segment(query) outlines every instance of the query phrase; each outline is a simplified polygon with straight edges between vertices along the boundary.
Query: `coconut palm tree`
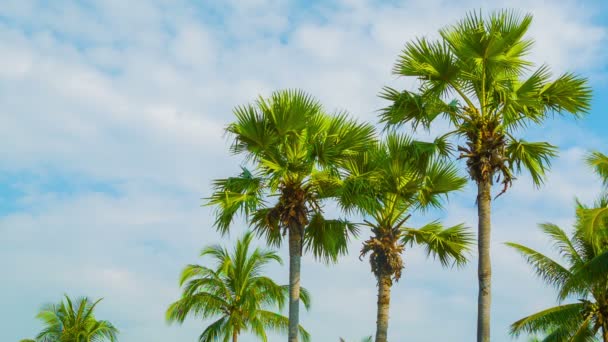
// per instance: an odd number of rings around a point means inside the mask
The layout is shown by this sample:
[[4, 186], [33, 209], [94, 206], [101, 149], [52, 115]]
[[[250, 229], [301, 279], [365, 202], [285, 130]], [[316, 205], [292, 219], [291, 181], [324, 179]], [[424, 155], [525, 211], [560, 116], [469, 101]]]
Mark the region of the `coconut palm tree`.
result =
[[44, 329], [32, 340], [21, 340], [24, 341], [47, 342], [90, 342], [117, 341], [118, 330], [109, 322], [104, 320], [97, 320], [94, 315], [94, 310], [101, 299], [94, 302], [85, 297], [82, 297], [73, 302], [66, 294], [65, 300], [58, 304], [47, 304], [42, 307], [36, 317], [44, 323]]
[[355, 233], [355, 227], [342, 220], [331, 220], [324, 217], [322, 207], [325, 196], [323, 188], [337, 178], [339, 165], [349, 156], [366, 148], [374, 138], [374, 130], [371, 125], [358, 123], [343, 113], [332, 116], [325, 114], [320, 104], [310, 96], [299, 90], [276, 91], [268, 98], [259, 98], [255, 103], [235, 108], [236, 121], [229, 125], [226, 131], [233, 139], [231, 151], [236, 154], [244, 155], [252, 170], [244, 168], [239, 176], [214, 181], [215, 190], [208, 203], [217, 208], [215, 226], [222, 233], [227, 233], [235, 214], [244, 213], [255, 232], [273, 246], [280, 247], [284, 236], [288, 235], [289, 257], [289, 342], [297, 342], [297, 329], [299, 322], [300, 279], [301, 257], [304, 251], [311, 251], [313, 255], [326, 261], [335, 261], [338, 255], [345, 253], [349, 234]]
[[485, 342], [490, 340], [491, 279], [490, 244], [492, 185], [499, 182], [502, 186], [498, 196], [506, 191], [518, 173], [527, 169], [536, 187], [541, 184], [550, 165], [550, 159], [557, 154], [557, 148], [547, 142], [530, 142], [516, 136], [524, 129], [532, 125], [539, 125], [556, 113], [580, 117], [590, 109], [591, 92], [586, 79], [571, 73], [564, 73], [553, 79], [549, 68], [543, 65], [535, 69], [526, 57], [533, 44], [525, 35], [532, 21], [532, 15], [521, 15], [514, 11], [502, 10], [485, 17], [478, 13], [471, 13], [458, 23], [440, 30], [440, 38], [436, 40], [420, 38], [406, 44], [393, 69], [395, 75], [416, 77], [420, 84], [416, 91], [399, 91], [386, 86], [380, 95], [391, 103], [381, 111], [381, 121], [391, 128], [408, 123], [415, 129], [429, 129], [437, 119], [442, 118], [450, 124], [451, 130], [446, 135], [459, 138], [462, 143], [458, 148], [461, 153], [459, 158], [465, 159], [469, 176], [477, 184], [478, 232], [478, 276], [479, 280], [477, 340]]
[[[286, 332], [288, 328], [288, 318], [271, 310], [283, 308], [288, 292], [288, 287], [278, 285], [271, 279], [263, 275], [263, 268], [273, 261], [282, 264], [281, 258], [274, 252], [257, 248], [252, 250], [251, 243], [254, 234], [249, 232], [238, 240], [232, 254], [225, 248], [218, 245], [208, 246], [202, 250], [201, 255], [213, 258], [216, 266], [188, 265], [183, 271], [180, 278], [180, 284], [183, 288], [182, 298], [170, 305], [166, 315], [167, 321], [182, 323], [190, 315], [206, 319], [220, 316], [207, 327], [199, 337], [200, 342], [230, 341], [236, 342], [241, 333], [248, 331], [265, 341], [268, 341], [266, 330]], [[306, 290], [302, 288], [301, 297], [307, 309], [309, 306], [309, 296]], [[310, 340], [309, 333], [300, 326], [299, 332], [305, 342]]]
[[608, 221], [604, 218], [598, 220], [590, 219], [598, 210], [607, 208], [608, 198], [602, 197], [595, 204], [593, 209], [578, 203], [574, 230], [570, 238], [561, 228], [553, 224], [545, 223], [540, 225], [541, 230], [552, 239], [555, 247], [567, 265], [565, 265], [537, 251], [516, 243], [507, 243], [522, 255], [540, 277], [557, 289], [560, 302], [568, 298], [577, 298], [578, 302], [558, 305], [523, 318], [512, 324], [511, 329], [512, 334], [517, 335], [523, 332], [534, 333], [551, 331], [543, 341], [595, 341], [598, 333], [604, 342], [608, 342]]
[[466, 179], [459, 176], [454, 165], [435, 156], [447, 153], [447, 145], [444, 140], [439, 139], [432, 143], [416, 141], [406, 136], [390, 134], [384, 142], [375, 146], [371, 145], [367, 151], [353, 158], [344, 167], [345, 178], [339, 188], [339, 202], [347, 212], [358, 211], [366, 217], [364, 225], [370, 228], [372, 236], [362, 244], [361, 257], [370, 255], [371, 270], [377, 280], [378, 289], [376, 342], [387, 342], [388, 321], [391, 289], [393, 282], [400, 279], [403, 266], [402, 256], [407, 246], [419, 245], [426, 248], [427, 253], [436, 256], [444, 266], [452, 263], [461, 264], [466, 261], [465, 252], [469, 249], [474, 237], [461, 225], [445, 228], [437, 220], [417, 229], [406, 225], [413, 212], [430, 206], [440, 207], [441, 203], [440, 198], [466, 185]]

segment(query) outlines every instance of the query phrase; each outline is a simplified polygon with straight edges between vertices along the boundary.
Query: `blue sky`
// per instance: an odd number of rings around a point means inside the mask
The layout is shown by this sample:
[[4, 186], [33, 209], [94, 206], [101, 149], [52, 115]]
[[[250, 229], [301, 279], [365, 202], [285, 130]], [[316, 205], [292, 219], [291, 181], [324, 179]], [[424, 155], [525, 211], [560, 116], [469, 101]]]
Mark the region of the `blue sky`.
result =
[[[103, 298], [98, 317], [112, 320], [121, 330], [121, 341], [194, 341], [205, 325], [193, 319], [181, 327], [164, 324], [165, 307], [178, 297], [177, 276], [185, 264], [196, 262], [201, 246], [218, 242], [230, 243], [245, 228], [241, 222], [229, 238], [221, 238], [211, 229], [211, 209], [200, 207], [201, 198], [209, 194], [211, 180], [238, 172], [240, 160], [229, 155], [222, 129], [232, 119], [231, 108], [279, 88], [301, 87], [319, 98], [328, 109], [345, 109], [360, 119], [376, 122], [375, 111], [384, 104], [376, 95], [383, 85], [412, 87], [411, 81], [396, 79], [389, 71], [403, 44], [415, 36], [436, 36], [437, 29], [463, 16], [468, 10], [510, 7], [532, 12], [536, 17], [529, 35], [538, 41], [530, 57], [537, 63], [547, 62], [557, 73], [569, 70], [588, 76], [594, 89], [594, 108], [584, 121], [560, 119], [526, 133], [527, 139], [550, 140], [561, 147], [561, 157], [555, 160], [547, 185], [536, 191], [525, 174], [495, 204], [493, 240], [494, 290], [493, 341], [510, 341], [507, 325], [524, 315], [555, 303], [553, 292], [532, 275], [520, 258], [502, 245], [506, 241], [522, 242], [547, 252], [551, 248], [535, 226], [548, 220], [566, 227], [571, 223], [574, 196], [590, 202], [598, 192], [599, 183], [580, 162], [588, 149], [606, 150], [605, 128], [608, 121], [602, 110], [608, 106], [608, 26], [602, 1], [537, 0], [459, 1], [424, 0], [388, 1], [289, 2], [268, 0], [210, 2], [196, 1], [54, 1], [4, 0], [0, 9], [0, 133], [4, 148], [0, 149], [0, 267], [5, 271], [0, 287], [1, 342], [33, 336], [40, 327], [34, 316], [41, 303], [58, 301], [63, 293]], [[389, 335], [391, 341], [470, 341], [474, 339], [476, 299], [475, 255], [470, 265], [460, 270], [444, 270], [418, 250], [407, 250], [404, 278], [394, 287]], [[360, 241], [352, 241], [351, 254], [331, 268], [305, 257], [302, 283], [313, 293], [313, 309], [302, 315], [302, 323], [313, 333], [313, 341], [336, 341], [340, 335], [352, 340], [373, 333], [375, 318], [375, 283], [367, 262], [357, 259]], [[450, 223], [476, 224], [473, 192], [471, 187], [451, 198], [444, 211], [415, 216], [416, 223], [439, 217]], [[287, 282], [287, 268], [273, 267], [269, 271], [279, 282]]]

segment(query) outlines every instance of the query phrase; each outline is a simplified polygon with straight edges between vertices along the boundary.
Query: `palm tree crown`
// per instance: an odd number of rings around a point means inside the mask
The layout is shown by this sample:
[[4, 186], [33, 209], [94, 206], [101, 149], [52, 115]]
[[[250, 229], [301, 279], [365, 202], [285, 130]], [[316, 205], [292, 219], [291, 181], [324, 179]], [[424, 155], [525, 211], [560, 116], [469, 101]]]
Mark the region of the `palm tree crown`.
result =
[[[271, 245], [280, 246], [283, 234], [288, 232], [301, 235], [305, 246], [317, 256], [333, 261], [340, 252], [345, 252], [345, 230], [353, 230], [345, 221], [325, 220], [320, 209], [325, 185], [337, 178], [339, 166], [346, 158], [366, 148], [373, 139], [374, 131], [372, 125], [356, 123], [344, 113], [333, 116], [325, 114], [320, 104], [308, 95], [300, 91], [287, 90], [273, 93], [269, 99], [261, 98], [253, 105], [237, 107], [234, 111], [237, 121], [229, 125], [226, 131], [234, 138], [231, 151], [236, 154], [243, 154], [248, 162], [254, 163], [254, 171], [244, 168], [239, 176], [215, 181], [215, 190], [208, 203], [217, 207], [215, 226], [222, 232], [227, 232], [235, 214], [243, 212], [250, 220], [256, 233], [264, 237]], [[265, 200], [271, 195], [278, 200], [272, 205]]]
[[455, 25], [440, 30], [441, 40], [433, 41], [423, 38], [407, 44], [393, 69], [396, 75], [416, 77], [420, 83], [419, 92], [399, 91], [386, 86], [381, 96], [393, 103], [381, 112], [381, 120], [389, 126], [411, 123], [414, 128], [421, 127], [428, 129], [435, 120], [442, 117], [448, 120], [455, 129], [447, 134], [463, 137], [466, 145], [460, 147], [461, 157], [466, 159], [470, 176], [475, 181], [491, 180], [497, 174], [501, 175], [503, 185], [507, 187], [513, 179], [513, 173], [525, 169], [529, 171], [535, 184], [541, 184], [551, 156], [555, 156], [556, 148], [545, 142], [531, 143], [515, 137], [513, 133], [532, 124], [540, 124], [553, 114], [571, 114], [578, 117], [587, 112], [590, 107], [591, 91], [585, 79], [571, 73], [565, 73], [552, 80], [549, 68], [544, 65], [532, 71], [532, 62], [525, 59], [533, 44], [525, 35], [532, 21], [532, 15], [519, 16], [515, 11], [502, 10], [484, 18], [479, 14], [472, 13]]
[[[271, 279], [263, 275], [263, 267], [272, 262], [282, 263], [281, 259], [275, 252], [258, 249], [251, 250], [252, 233], [246, 233], [237, 243], [232, 253], [218, 245], [210, 246], [203, 249], [200, 255], [214, 258], [215, 268], [198, 265], [189, 265], [184, 269], [180, 278], [180, 284], [183, 288], [182, 298], [171, 305], [167, 311], [167, 322], [183, 322], [188, 315], [205, 318], [220, 317], [205, 329], [199, 338], [199, 342], [236, 341], [241, 333], [249, 331], [264, 341], [268, 340], [266, 330], [287, 332], [288, 318], [270, 310], [280, 309], [285, 305], [288, 287], [278, 285]], [[309, 304], [309, 294], [304, 290], [301, 297], [307, 308]], [[304, 341], [310, 341], [309, 335], [301, 326], [299, 330]]]
[[109, 322], [104, 320], [97, 320], [94, 315], [94, 310], [97, 305], [102, 299], [92, 302], [88, 298], [84, 297], [79, 298], [74, 301], [66, 295], [65, 300], [58, 304], [48, 304], [44, 305], [36, 317], [43, 322], [44, 328], [37, 336], [34, 340], [25, 340], [25, 341], [48, 342], [90, 342], [117, 341], [118, 330]]

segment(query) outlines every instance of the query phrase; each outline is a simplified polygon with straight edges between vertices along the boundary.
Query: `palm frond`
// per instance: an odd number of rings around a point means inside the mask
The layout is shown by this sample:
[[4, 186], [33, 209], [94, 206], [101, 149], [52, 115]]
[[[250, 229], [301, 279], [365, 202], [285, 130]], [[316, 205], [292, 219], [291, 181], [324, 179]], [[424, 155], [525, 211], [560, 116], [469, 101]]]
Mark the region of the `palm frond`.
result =
[[222, 233], [227, 233], [230, 226], [235, 216], [239, 213], [247, 215], [256, 211], [263, 203], [263, 196], [265, 189], [264, 180], [262, 177], [254, 176], [252, 172], [243, 167], [242, 172], [239, 176], [223, 179], [215, 180], [213, 185], [214, 191], [211, 197], [207, 198], [207, 205], [216, 206], [216, 216], [214, 224], [217, 229]]
[[338, 256], [347, 254], [348, 242], [350, 238], [357, 235], [358, 229], [356, 225], [345, 220], [333, 220], [325, 219], [321, 213], [315, 213], [311, 218], [309, 224], [305, 229], [304, 242], [304, 247], [306, 251], [310, 251], [317, 258], [322, 260], [327, 263], [337, 262]]
[[605, 186], [608, 186], [608, 156], [605, 155], [597, 151], [593, 151], [588, 154], [585, 159], [586, 163], [593, 169], [596, 174], [600, 176]]
[[583, 314], [584, 304], [580, 303], [575, 303], [573, 304], [567, 304], [554, 307], [547, 309], [526, 317], [513, 323], [511, 326], [511, 335], [518, 336], [523, 332], [529, 333], [544, 332], [547, 328], [555, 326], [565, 328], [569, 331], [576, 331], [580, 326], [584, 324], [585, 318]]
[[434, 221], [418, 229], [407, 228], [403, 229], [402, 243], [412, 245], [417, 244], [425, 247], [428, 255], [432, 255], [438, 259], [444, 267], [451, 264], [458, 265], [462, 265], [467, 262], [466, 254], [470, 249], [474, 242], [474, 236], [467, 227], [462, 224], [446, 228], [438, 221]]
[[512, 169], [519, 173], [524, 169], [531, 175], [534, 185], [539, 186], [544, 182], [546, 172], [550, 166], [551, 158], [557, 156], [557, 147], [554, 146], [546, 142], [529, 142], [522, 140], [515, 141], [510, 141], [506, 148], [506, 155]]
[[548, 283], [558, 288], [559, 288], [565, 284], [571, 275], [570, 271], [552, 259], [537, 251], [519, 244], [509, 242], [505, 244], [514, 249], [524, 257], [527, 263], [531, 265], [538, 276]]

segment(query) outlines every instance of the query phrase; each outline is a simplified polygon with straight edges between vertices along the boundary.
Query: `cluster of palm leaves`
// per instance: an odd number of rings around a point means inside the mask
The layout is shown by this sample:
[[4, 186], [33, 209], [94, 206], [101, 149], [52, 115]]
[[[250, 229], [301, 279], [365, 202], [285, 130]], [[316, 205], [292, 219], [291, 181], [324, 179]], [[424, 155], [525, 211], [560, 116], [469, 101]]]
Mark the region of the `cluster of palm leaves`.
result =
[[[491, 273], [490, 258], [491, 202], [507, 191], [520, 172], [529, 172], [535, 186], [540, 186], [558, 149], [547, 142], [530, 142], [519, 137], [523, 130], [560, 114], [580, 118], [590, 109], [591, 91], [585, 79], [569, 72], [553, 77], [547, 65], [536, 67], [526, 58], [534, 42], [525, 37], [533, 17], [512, 11], [498, 11], [486, 17], [474, 12], [459, 22], [439, 30], [439, 39], [420, 38], [406, 44], [394, 67], [394, 75], [416, 78], [417, 85], [412, 91], [385, 87], [380, 95], [389, 104], [380, 111], [381, 134], [371, 124], [354, 120], [345, 112], [329, 114], [317, 100], [300, 90], [281, 90], [234, 109], [235, 120], [225, 130], [232, 139], [230, 152], [243, 157], [240, 174], [215, 181], [207, 204], [215, 207], [215, 228], [224, 235], [229, 232], [237, 215], [243, 215], [251, 229], [237, 244], [232, 254], [220, 246], [207, 247], [201, 254], [216, 260], [213, 267], [190, 265], [181, 273], [182, 298], [171, 305], [167, 313], [168, 322], [183, 322], [188, 315], [215, 319], [200, 336], [200, 342], [236, 340], [241, 333], [249, 332], [267, 341], [266, 329], [287, 333], [289, 342], [309, 341], [309, 335], [299, 324], [300, 301], [308, 306], [308, 294], [301, 286], [301, 258], [305, 252], [327, 263], [337, 262], [355, 235], [370, 234], [361, 246], [360, 257], [368, 257], [378, 288], [376, 342], [387, 342], [391, 286], [402, 277], [405, 251], [419, 245], [444, 266], [463, 265], [475, 238], [463, 224], [447, 227], [437, 220], [416, 228], [410, 225], [410, 217], [430, 208], [441, 208], [449, 193], [462, 189], [470, 178], [477, 188], [478, 229], [477, 233], [479, 293], [478, 297], [477, 342], [490, 342]], [[606, 198], [589, 208], [579, 203], [575, 233], [570, 237], [558, 227], [547, 223], [540, 227], [551, 237], [569, 266], [564, 266], [523, 245], [511, 244], [535, 269], [540, 276], [558, 288], [560, 300], [578, 295], [579, 303], [562, 305], [525, 318], [513, 324], [512, 332], [546, 333], [545, 341], [575, 341], [592, 339], [601, 331], [608, 342], [607, 260]], [[264, 265], [281, 260], [275, 252], [256, 249], [249, 253], [254, 235], [276, 249], [286, 243], [289, 251], [289, 286], [279, 286], [261, 273]], [[430, 141], [420, 141], [411, 137], [418, 130], [430, 131], [437, 123], [450, 125], [448, 132]], [[608, 184], [608, 158], [596, 152], [588, 160]], [[324, 209], [327, 203], [337, 203], [342, 212], [331, 218]], [[460, 174], [458, 160], [464, 161], [467, 178]], [[275, 313], [287, 303], [288, 317]]]
[[36, 317], [43, 322], [44, 328], [34, 339], [25, 339], [20, 342], [97, 342], [108, 341], [112, 342], [117, 341], [118, 330], [110, 322], [103, 320], [97, 320], [94, 315], [94, 310], [101, 299], [94, 302], [85, 297], [79, 298], [74, 301], [66, 295], [65, 300], [58, 304], [47, 304], [43, 306]]
[[[523, 318], [512, 324], [511, 331], [515, 335], [525, 332], [547, 334], [541, 341], [597, 341], [596, 336], [601, 335], [603, 341], [608, 341], [608, 194], [604, 193], [591, 207], [577, 202], [575, 223], [570, 236], [558, 226], [550, 223], [544, 223], [540, 225], [541, 230], [553, 241], [555, 249], [559, 252], [560, 259], [556, 260], [535, 250], [516, 243], [507, 243], [521, 254], [541, 278], [557, 289], [559, 302], [569, 299], [577, 299], [575, 303], [563, 304], [544, 310]], [[603, 179], [604, 184], [608, 184], [608, 157], [598, 152], [594, 152], [588, 157], [587, 161]]]

